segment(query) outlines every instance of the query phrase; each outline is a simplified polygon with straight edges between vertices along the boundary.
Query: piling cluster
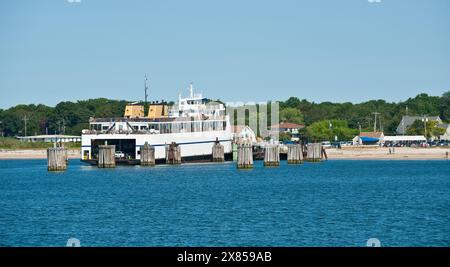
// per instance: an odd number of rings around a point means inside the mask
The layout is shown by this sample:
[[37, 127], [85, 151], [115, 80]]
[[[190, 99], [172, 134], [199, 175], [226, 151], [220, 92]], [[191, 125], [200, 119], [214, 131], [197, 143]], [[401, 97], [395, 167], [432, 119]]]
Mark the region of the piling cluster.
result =
[[113, 168], [116, 166], [115, 157], [115, 145], [110, 145], [104, 144], [106, 145], [99, 145], [98, 163], [98, 167], [101, 168]]
[[[300, 164], [304, 160], [312, 162], [320, 162], [323, 158], [327, 159], [326, 152], [320, 143], [309, 143], [306, 147], [306, 159], [303, 154], [304, 146], [301, 144], [289, 144], [287, 147], [287, 160], [288, 164]], [[62, 171], [67, 169], [68, 155], [67, 149], [56, 146], [47, 150], [48, 171]], [[252, 144], [233, 144], [233, 153], [236, 153], [237, 169], [249, 169], [253, 168], [254, 161], [253, 148]], [[97, 164], [99, 168], [113, 168], [116, 166], [115, 149], [115, 145], [108, 145], [106, 141], [105, 144], [98, 146], [98, 159]], [[277, 145], [268, 145], [263, 147], [264, 159], [264, 166], [280, 166], [280, 147]], [[155, 147], [146, 142], [140, 150], [140, 166], [153, 166], [156, 164], [155, 151]], [[181, 164], [182, 160], [181, 155], [181, 148], [178, 143], [173, 142], [170, 144], [166, 145], [166, 164]], [[217, 139], [212, 148], [212, 162], [223, 162], [225, 159], [224, 147]], [[259, 159], [258, 155], [255, 156]]]
[[149, 145], [148, 142], [145, 142], [144, 146], [141, 148], [140, 153], [140, 165], [143, 166], [154, 166], [155, 164], [155, 149], [154, 147]]
[[55, 147], [51, 148], [47, 148], [47, 159], [48, 171], [63, 171], [67, 169], [68, 156], [67, 151], [68, 150], [63, 147]]
[[223, 162], [224, 160], [224, 146], [220, 144], [220, 143], [217, 139], [212, 148], [212, 161], [215, 162]]
[[322, 158], [323, 148], [322, 150], [322, 145], [319, 143], [310, 143], [308, 144], [307, 145], [307, 158], [306, 160], [310, 162], [320, 162]]
[[269, 145], [264, 147], [264, 166], [279, 166], [280, 162], [280, 156], [279, 149], [278, 145]]
[[287, 163], [290, 164], [299, 164], [303, 163], [303, 152], [302, 145], [300, 144], [290, 144], [286, 147], [288, 147], [287, 156]]
[[173, 141], [170, 145], [166, 146], [166, 163], [169, 164], [181, 164], [181, 149], [179, 145], [174, 142]]
[[239, 145], [237, 149], [237, 168], [242, 169], [249, 169], [253, 168], [253, 150], [251, 145], [247, 145], [246, 144], [242, 145]]

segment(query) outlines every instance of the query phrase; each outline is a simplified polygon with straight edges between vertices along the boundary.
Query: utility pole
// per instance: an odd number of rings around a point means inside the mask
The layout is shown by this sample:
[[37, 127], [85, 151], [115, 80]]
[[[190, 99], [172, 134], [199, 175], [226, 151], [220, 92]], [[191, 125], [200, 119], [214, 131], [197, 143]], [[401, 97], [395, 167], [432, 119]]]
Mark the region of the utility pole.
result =
[[28, 115], [24, 115], [23, 119], [22, 119], [24, 122], [24, 136], [27, 136], [27, 121], [30, 119], [26, 116]]
[[59, 121], [58, 124], [58, 135], [62, 135], [62, 129], [64, 126], [64, 121]]
[[377, 112], [373, 112], [371, 113], [375, 116], [374, 121], [374, 132], [376, 132], [377, 120], [377, 115], [381, 114]]
[[381, 115], [380, 114], [379, 119], [380, 131], [383, 132], [384, 132], [384, 127], [383, 127]]
[[426, 125], [428, 121], [428, 116], [427, 118], [424, 114], [422, 120], [424, 123], [424, 135], [427, 140], [427, 138]]
[[370, 130], [371, 126], [371, 122], [372, 118], [368, 117], [366, 117], [366, 118], [368, 122], [368, 127]]

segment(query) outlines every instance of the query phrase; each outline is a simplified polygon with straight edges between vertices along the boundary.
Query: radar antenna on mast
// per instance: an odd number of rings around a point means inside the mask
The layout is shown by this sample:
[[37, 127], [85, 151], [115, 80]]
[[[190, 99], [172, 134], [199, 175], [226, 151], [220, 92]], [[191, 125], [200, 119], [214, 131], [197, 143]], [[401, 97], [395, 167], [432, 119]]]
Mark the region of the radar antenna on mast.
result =
[[144, 88], [145, 92], [145, 96], [144, 103], [146, 107], [147, 105], [148, 91], [148, 87], [147, 83], [148, 79], [147, 80], [147, 75], [145, 74]]

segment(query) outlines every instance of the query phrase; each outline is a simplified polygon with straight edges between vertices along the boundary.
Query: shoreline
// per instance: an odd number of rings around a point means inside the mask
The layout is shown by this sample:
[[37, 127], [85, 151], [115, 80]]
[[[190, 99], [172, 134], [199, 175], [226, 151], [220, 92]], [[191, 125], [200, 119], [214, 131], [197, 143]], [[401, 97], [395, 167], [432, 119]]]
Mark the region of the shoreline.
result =
[[[395, 148], [393, 154], [391, 149], [391, 153], [389, 153], [389, 148], [381, 147], [368, 148], [346, 147], [341, 149], [331, 148], [326, 150], [328, 156], [328, 160], [446, 160], [446, 151], [450, 156], [450, 148], [413, 148], [403, 147]], [[46, 149], [24, 149], [18, 150], [0, 149], [0, 160], [23, 159], [46, 159]], [[69, 159], [81, 159], [80, 149], [68, 149], [68, 155]]]
[[[17, 150], [5, 149], [0, 149], [0, 160], [29, 159], [46, 159], [47, 157], [47, 149], [21, 149]], [[69, 149], [67, 150], [68, 154], [68, 158], [71, 159], [81, 159], [81, 150], [79, 149]]]
[[394, 149], [386, 147], [360, 148], [362, 147], [346, 147], [342, 149], [331, 148], [333, 149], [326, 149], [327, 154], [329, 160], [351, 159], [354, 160], [444, 160], [448, 159], [446, 153], [450, 154], [450, 148], [441, 148], [437, 147], [431, 148], [421, 148], [399, 147]]

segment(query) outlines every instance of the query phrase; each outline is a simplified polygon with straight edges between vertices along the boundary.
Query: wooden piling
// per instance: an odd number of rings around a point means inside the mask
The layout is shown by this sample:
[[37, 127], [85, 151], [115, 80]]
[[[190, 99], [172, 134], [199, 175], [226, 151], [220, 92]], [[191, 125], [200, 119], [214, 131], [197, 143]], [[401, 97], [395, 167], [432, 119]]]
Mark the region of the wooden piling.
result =
[[326, 161], [327, 159], [328, 161], [328, 156], [325, 148], [323, 146], [321, 149], [322, 154], [321, 154], [323, 159], [324, 157]]
[[238, 145], [237, 144], [233, 142], [232, 145], [232, 157], [233, 161], [237, 161], [237, 149]]
[[310, 143], [308, 144], [307, 145], [307, 158], [306, 160], [310, 162], [320, 162], [322, 158], [322, 147], [321, 143]]
[[278, 145], [270, 145], [264, 147], [264, 166], [279, 166], [280, 162], [280, 158], [279, 149]]
[[303, 163], [303, 154], [302, 145], [300, 144], [290, 144], [288, 145], [287, 160], [288, 164], [299, 164]]
[[115, 161], [115, 145], [99, 145], [98, 168], [113, 168], [116, 166]]
[[141, 148], [140, 153], [141, 151], [140, 158], [140, 165], [143, 166], [154, 166], [155, 164], [155, 149], [154, 147], [149, 145], [148, 142], [145, 142], [144, 146]]
[[215, 162], [223, 162], [224, 160], [224, 146], [220, 144], [220, 143], [216, 138], [216, 141], [213, 146], [212, 149], [212, 161]]
[[250, 145], [240, 145], [238, 146], [237, 157], [237, 168], [242, 169], [248, 169], [253, 168], [253, 155], [252, 146]]
[[166, 146], [166, 163], [169, 164], [181, 164], [181, 149], [179, 145], [174, 142], [173, 141], [170, 145]]
[[48, 171], [63, 171], [67, 169], [67, 149], [66, 149], [62, 147], [55, 147], [51, 148], [47, 148], [47, 155]]

